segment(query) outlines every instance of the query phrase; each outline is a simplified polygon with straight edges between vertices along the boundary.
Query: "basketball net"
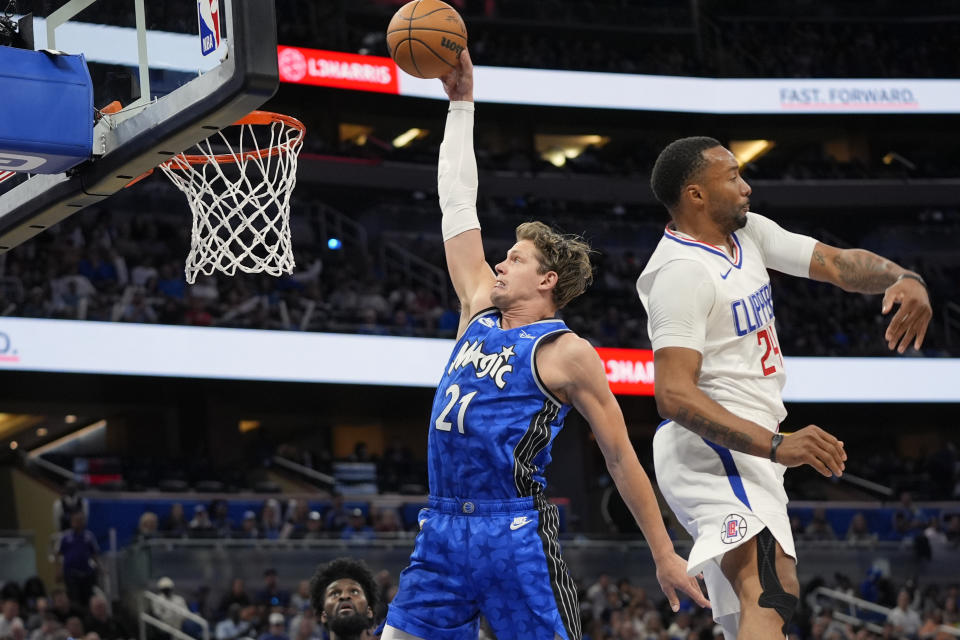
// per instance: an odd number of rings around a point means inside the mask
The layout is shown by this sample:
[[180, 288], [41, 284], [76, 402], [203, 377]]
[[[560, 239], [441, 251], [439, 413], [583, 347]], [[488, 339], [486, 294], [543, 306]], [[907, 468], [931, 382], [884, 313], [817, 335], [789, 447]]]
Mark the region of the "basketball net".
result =
[[[291, 274], [295, 266], [290, 233], [290, 197], [296, 182], [297, 162], [305, 131], [304, 125], [292, 117], [266, 112], [255, 111], [231, 126], [196, 144], [193, 154], [182, 153], [160, 165], [161, 170], [187, 198], [193, 217], [190, 251], [185, 266], [186, 281], [193, 284], [198, 274], [211, 275], [216, 270], [231, 276], [238, 270], [246, 273]], [[232, 130], [229, 138], [223, 131]]]

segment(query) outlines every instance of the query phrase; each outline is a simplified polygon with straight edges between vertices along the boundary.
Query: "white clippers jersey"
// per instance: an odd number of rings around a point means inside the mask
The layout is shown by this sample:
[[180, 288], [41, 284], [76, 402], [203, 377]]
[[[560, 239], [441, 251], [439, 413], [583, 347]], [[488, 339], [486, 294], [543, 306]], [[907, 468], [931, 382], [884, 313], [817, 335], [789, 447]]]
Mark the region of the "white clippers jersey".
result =
[[[650, 317], [648, 328], [654, 349], [671, 346], [694, 348], [704, 354], [698, 387], [714, 400], [735, 414], [774, 430], [787, 414], [780, 395], [785, 382], [785, 371], [774, 322], [775, 318], [768, 267], [791, 275], [808, 277], [810, 260], [816, 241], [812, 238], [785, 231], [774, 222], [755, 213], [747, 213], [747, 225], [733, 234], [735, 249], [731, 255], [723, 249], [694, 239], [668, 227], [637, 282], [638, 294]], [[665, 306], [672, 315], [690, 315], [689, 322], [672, 323], [668, 331], [654, 321]], [[671, 287], [653, 286], [662, 270], [665, 284], [669, 280]], [[687, 326], [691, 335], [682, 335]], [[706, 310], [706, 319], [699, 317]]]

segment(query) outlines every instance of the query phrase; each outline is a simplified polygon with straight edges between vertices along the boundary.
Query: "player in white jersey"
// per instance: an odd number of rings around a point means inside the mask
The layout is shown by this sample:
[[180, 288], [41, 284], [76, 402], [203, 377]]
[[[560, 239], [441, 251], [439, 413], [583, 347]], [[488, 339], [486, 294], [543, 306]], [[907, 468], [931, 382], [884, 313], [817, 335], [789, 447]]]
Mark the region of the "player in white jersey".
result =
[[785, 378], [767, 269], [832, 283], [850, 292], [883, 294], [882, 313], [900, 305], [885, 334], [889, 347], [903, 353], [911, 343], [919, 350], [932, 314], [923, 278], [871, 252], [858, 249], [841, 250], [780, 228], [775, 222], [749, 211], [750, 188], [740, 175], [737, 159], [715, 139], [698, 137], [680, 139], [667, 146], [657, 159], [650, 182], [656, 196], [669, 210], [672, 220], [636, 284], [649, 318], [648, 328], [655, 356], [655, 389], [658, 410], [665, 419], [654, 437], [655, 472], [662, 493], [695, 542], [687, 562], [690, 575], [703, 572], [716, 621], [722, 625], [727, 640], [782, 637], [798, 603], [796, 560], [782, 480], [786, 467], [808, 464], [826, 476], [842, 474], [846, 458], [843, 443], [813, 424], [786, 436], [778, 433], [786, 412], [780, 397]]

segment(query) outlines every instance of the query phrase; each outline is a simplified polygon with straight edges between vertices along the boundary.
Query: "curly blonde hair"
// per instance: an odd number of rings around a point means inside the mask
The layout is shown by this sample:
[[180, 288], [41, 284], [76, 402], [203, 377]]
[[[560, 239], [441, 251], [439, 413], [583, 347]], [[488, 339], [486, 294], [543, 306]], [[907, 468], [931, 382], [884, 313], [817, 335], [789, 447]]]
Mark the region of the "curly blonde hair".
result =
[[593, 281], [593, 271], [589, 256], [593, 251], [587, 242], [579, 236], [560, 234], [541, 222], [525, 222], [516, 227], [516, 240], [530, 240], [537, 249], [539, 266], [538, 273], [543, 274], [553, 270], [558, 276], [557, 283], [553, 290], [553, 300], [559, 310], [585, 291]]

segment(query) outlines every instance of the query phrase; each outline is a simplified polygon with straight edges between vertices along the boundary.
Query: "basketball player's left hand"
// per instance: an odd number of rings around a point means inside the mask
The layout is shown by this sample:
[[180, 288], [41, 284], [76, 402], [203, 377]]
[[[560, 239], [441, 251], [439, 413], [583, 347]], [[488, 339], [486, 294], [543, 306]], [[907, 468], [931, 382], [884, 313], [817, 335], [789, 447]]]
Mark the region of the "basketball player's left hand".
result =
[[885, 336], [889, 349], [904, 353], [912, 341], [915, 349], [920, 350], [932, 315], [932, 311], [927, 290], [920, 282], [911, 278], [903, 278], [886, 289], [882, 304], [882, 311], [884, 315], [890, 312], [894, 305], [899, 304], [899, 308], [889, 323]]
[[684, 591], [696, 603], [702, 607], [711, 607], [710, 602], [702, 593], [696, 577], [687, 575], [687, 561], [675, 553], [657, 563], [657, 578], [663, 592], [667, 596], [672, 612], [678, 612], [680, 601], [676, 590]]
[[445, 92], [451, 101], [473, 101], [473, 66], [468, 50], [464, 49], [460, 54], [459, 59], [459, 65], [440, 78]]

